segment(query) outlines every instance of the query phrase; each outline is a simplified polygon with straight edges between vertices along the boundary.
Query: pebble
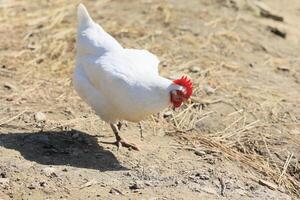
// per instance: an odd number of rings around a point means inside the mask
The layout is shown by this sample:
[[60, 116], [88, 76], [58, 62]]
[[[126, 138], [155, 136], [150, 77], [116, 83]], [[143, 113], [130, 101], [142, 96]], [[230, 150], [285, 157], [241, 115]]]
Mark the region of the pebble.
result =
[[52, 167], [47, 167], [42, 170], [42, 171], [46, 176], [51, 177], [57, 177], [57, 175], [55, 171], [56, 171], [56, 169]]
[[145, 188], [144, 187], [144, 186], [143, 182], [139, 181], [136, 181], [133, 185], [129, 186], [129, 189], [136, 190]]
[[41, 181], [40, 183], [39, 181], [39, 185], [42, 187], [45, 187], [47, 183], [45, 181]]
[[153, 187], [153, 185], [150, 181], [146, 181], [145, 184], [147, 186]]
[[201, 150], [196, 150], [194, 151], [195, 155], [199, 156], [203, 156], [206, 155], [206, 152]]
[[204, 88], [204, 90], [207, 95], [210, 95], [216, 92], [214, 91], [217, 90], [208, 85], [204, 85], [203, 90]]
[[8, 178], [0, 178], [0, 185], [1, 185], [5, 186], [9, 184], [10, 179]]
[[81, 185], [80, 188], [81, 189], [88, 187], [89, 187], [98, 183], [96, 180], [92, 180], [90, 181], [89, 181]]
[[26, 114], [24, 114], [22, 118], [22, 120], [26, 123], [30, 123], [31, 121], [31, 116]]
[[125, 172], [124, 175], [130, 177], [133, 175], [129, 172]]
[[199, 177], [199, 179], [204, 180], [209, 180], [210, 179], [209, 175], [200, 173], [198, 173], [194, 176]]
[[288, 66], [278, 66], [277, 69], [278, 70], [287, 72], [291, 70], [290, 69]]
[[27, 186], [28, 189], [32, 189], [31, 190], [36, 188], [37, 187], [33, 184], [31, 184]]
[[10, 83], [4, 83], [4, 88], [8, 89], [9, 90], [16, 90], [16, 87]]
[[196, 73], [200, 72], [200, 68], [198, 67], [190, 67], [189, 70], [191, 73]]
[[7, 178], [7, 176], [6, 172], [1, 172], [0, 175], [1, 178]]
[[41, 122], [46, 121], [46, 115], [42, 112], [38, 112], [36, 113], [35, 113], [34, 117], [36, 121], [37, 122]]
[[174, 113], [172, 111], [168, 111], [164, 113], [163, 116], [165, 118], [166, 118], [172, 115]]
[[115, 188], [110, 188], [112, 189], [108, 192], [111, 194], [118, 195], [123, 195], [123, 193], [119, 190]]

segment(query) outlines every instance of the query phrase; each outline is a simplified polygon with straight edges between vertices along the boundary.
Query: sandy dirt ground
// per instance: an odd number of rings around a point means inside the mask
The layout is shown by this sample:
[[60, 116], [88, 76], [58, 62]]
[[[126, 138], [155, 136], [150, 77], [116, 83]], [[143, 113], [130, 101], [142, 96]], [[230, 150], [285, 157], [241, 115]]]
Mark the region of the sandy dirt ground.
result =
[[142, 150], [138, 152], [101, 143], [105, 141], [115, 141], [110, 126], [101, 121], [73, 90], [71, 76], [75, 64], [76, 10], [79, 1], [25, 1], [1, 0], [0, 5], [0, 193], [0, 200], [15, 199], [147, 199], [151, 200], [170, 199], [299, 199], [300, 194], [300, 2], [296, 0], [283, 1], [277, 0], [139, 0], [113, 0], [83, 1], [94, 19], [126, 47], [147, 49], [159, 56], [161, 74], [172, 79], [187, 73], [193, 81], [196, 90], [192, 100], [178, 110], [167, 109], [143, 121], [143, 137], [141, 139], [138, 124], [130, 123], [123, 127], [122, 134], [127, 140], [137, 143]]

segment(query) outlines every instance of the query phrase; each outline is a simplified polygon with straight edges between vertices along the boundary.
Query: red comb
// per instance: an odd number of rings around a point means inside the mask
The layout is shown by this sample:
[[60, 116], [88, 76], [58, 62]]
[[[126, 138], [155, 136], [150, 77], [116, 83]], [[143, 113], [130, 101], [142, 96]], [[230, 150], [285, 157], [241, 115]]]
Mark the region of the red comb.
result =
[[174, 83], [181, 86], [185, 87], [186, 91], [185, 98], [189, 98], [192, 95], [193, 91], [193, 86], [191, 81], [188, 77], [187, 79], [187, 76], [183, 76], [179, 79], [177, 79], [172, 82]]

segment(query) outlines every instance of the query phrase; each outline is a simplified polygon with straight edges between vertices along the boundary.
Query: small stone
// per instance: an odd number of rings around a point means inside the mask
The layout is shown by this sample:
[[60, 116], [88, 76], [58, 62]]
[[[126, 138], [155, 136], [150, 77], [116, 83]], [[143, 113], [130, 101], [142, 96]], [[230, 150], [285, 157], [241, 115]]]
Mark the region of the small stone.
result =
[[40, 128], [44, 127], [43, 123], [39, 122], [36, 124], [36, 128]]
[[207, 95], [210, 95], [214, 93], [215, 91], [215, 89], [208, 85], [204, 85], [204, 88], [203, 88]]
[[36, 62], [38, 64], [42, 63], [44, 60], [43, 58], [39, 58]]
[[31, 190], [36, 188], [37, 187], [33, 184], [31, 184], [26, 187]]
[[216, 159], [212, 156], [208, 157], [205, 157], [204, 160], [208, 163], [212, 165], [214, 165], [216, 163]]
[[289, 72], [290, 70], [291, 69], [287, 66], [278, 66], [277, 69], [278, 70], [286, 72]]
[[110, 188], [112, 189], [108, 192], [111, 194], [118, 195], [123, 195], [123, 193], [119, 190], [115, 188]]
[[258, 190], [258, 186], [256, 185], [250, 185], [249, 188], [251, 191], [255, 191]]
[[[281, 30], [280, 29], [276, 27], [268, 26], [268, 29], [269, 31], [277, 36], [278, 36], [282, 38], [286, 38], [286, 34], [287, 34], [285, 31]], [[285, 69], [282, 71], [286, 71], [286, 67]]]
[[0, 174], [0, 178], [7, 178], [7, 176], [6, 172], [1, 172]]
[[185, 185], [188, 183], [186, 180], [182, 180], [181, 183]]
[[16, 90], [16, 87], [10, 83], [4, 83], [4, 88], [10, 90]]
[[226, 182], [225, 185], [225, 189], [230, 190], [232, 187], [232, 183], [230, 182]]
[[129, 172], [125, 172], [124, 175], [130, 177], [133, 175]]
[[190, 67], [189, 70], [191, 73], [196, 73], [200, 72], [200, 68], [198, 67]]
[[98, 183], [96, 180], [91, 180], [93, 181], [89, 181], [81, 185], [80, 188], [81, 189], [88, 187], [89, 187]]
[[39, 184], [41, 187], [45, 187], [46, 186], [46, 182], [45, 181], [41, 181], [40, 183], [39, 181]]
[[274, 12], [272, 9], [263, 2], [259, 1], [255, 1], [253, 2], [256, 7], [259, 11], [260, 16], [267, 18], [274, 19], [272, 20], [283, 22], [284, 20], [284, 18], [275, 13]]
[[67, 172], [68, 171], [67, 168], [62, 169], [63, 172]]
[[153, 187], [153, 184], [151, 182], [147, 181], [145, 183], [146, 186]]
[[26, 123], [30, 123], [31, 121], [31, 117], [29, 115], [25, 114], [22, 116], [22, 120]]
[[104, 183], [100, 183], [98, 184], [102, 187], [106, 187], [108, 185]]
[[165, 118], [167, 118], [173, 114], [173, 112], [172, 111], [168, 111], [164, 113], [163, 116]]
[[136, 181], [133, 185], [129, 186], [129, 189], [136, 190], [145, 188], [144, 187], [144, 186], [143, 182], [139, 181]]
[[201, 150], [196, 150], [194, 151], [195, 155], [199, 156], [203, 156], [206, 155], [206, 152]]
[[199, 177], [199, 179], [204, 180], [209, 180], [210, 179], [209, 175], [200, 173], [198, 173], [194, 176]]
[[36, 121], [37, 122], [41, 122], [46, 121], [46, 115], [42, 112], [38, 112], [36, 113], [35, 113], [34, 117]]
[[52, 167], [47, 167], [42, 170], [42, 171], [46, 176], [51, 177], [57, 177], [57, 174], [55, 173], [56, 169]]
[[260, 185], [265, 186], [272, 190], [276, 190], [277, 189], [277, 185], [276, 185], [273, 183], [260, 179], [259, 182]]
[[7, 186], [9, 183], [10, 179], [8, 178], [0, 178], [0, 186]]

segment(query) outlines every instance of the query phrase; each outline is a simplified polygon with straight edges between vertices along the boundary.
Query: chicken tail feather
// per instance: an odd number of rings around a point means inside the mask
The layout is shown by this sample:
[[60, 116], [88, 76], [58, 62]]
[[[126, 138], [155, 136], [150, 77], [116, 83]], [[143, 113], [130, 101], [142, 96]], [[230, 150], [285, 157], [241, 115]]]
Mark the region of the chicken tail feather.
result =
[[88, 12], [86, 8], [83, 4], [79, 4], [78, 7], [77, 12], [78, 22], [79, 24], [77, 25], [81, 26], [84, 25], [88, 25], [92, 23], [93, 21]]

